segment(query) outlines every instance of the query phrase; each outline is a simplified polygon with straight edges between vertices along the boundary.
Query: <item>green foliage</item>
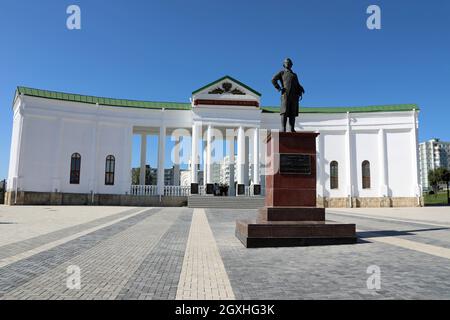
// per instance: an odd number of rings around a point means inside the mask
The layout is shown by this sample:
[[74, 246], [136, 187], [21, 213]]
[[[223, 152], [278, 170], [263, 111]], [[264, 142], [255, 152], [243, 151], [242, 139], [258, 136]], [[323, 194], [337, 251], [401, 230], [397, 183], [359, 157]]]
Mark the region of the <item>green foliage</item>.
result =
[[432, 187], [433, 191], [437, 192], [437, 191], [439, 184], [444, 184], [444, 183], [448, 185], [450, 181], [450, 172], [448, 169], [444, 168], [438, 168], [434, 170], [430, 170], [428, 174], [429, 185]]
[[157, 179], [156, 175], [152, 172], [151, 168], [150, 168], [147, 164], [146, 169], [145, 183], [141, 183], [140, 180], [140, 168], [132, 168], [132, 185], [156, 185]]
[[447, 193], [445, 192], [440, 192], [442, 193], [432, 194], [425, 194], [424, 197], [424, 202], [426, 206], [434, 205], [447, 205], [448, 202], [447, 197]]

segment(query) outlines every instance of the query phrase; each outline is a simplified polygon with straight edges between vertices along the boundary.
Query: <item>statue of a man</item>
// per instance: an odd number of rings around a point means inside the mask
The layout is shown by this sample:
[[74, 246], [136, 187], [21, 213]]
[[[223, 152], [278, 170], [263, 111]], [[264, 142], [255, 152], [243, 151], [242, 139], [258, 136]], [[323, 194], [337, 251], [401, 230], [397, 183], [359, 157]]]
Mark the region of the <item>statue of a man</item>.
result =
[[304, 89], [299, 82], [297, 75], [292, 70], [293, 63], [291, 59], [287, 58], [284, 62], [284, 70], [280, 71], [273, 77], [272, 82], [276, 89], [281, 92], [281, 106], [280, 111], [282, 126], [282, 131], [286, 133], [287, 118], [289, 121], [291, 132], [295, 132], [295, 120], [299, 113], [299, 102], [305, 92]]

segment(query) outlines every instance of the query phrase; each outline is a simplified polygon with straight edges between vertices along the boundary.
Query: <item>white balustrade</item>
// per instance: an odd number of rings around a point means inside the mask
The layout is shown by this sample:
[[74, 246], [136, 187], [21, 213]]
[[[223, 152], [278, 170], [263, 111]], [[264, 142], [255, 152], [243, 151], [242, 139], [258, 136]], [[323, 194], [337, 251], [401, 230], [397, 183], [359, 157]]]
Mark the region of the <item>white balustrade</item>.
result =
[[[156, 185], [132, 185], [130, 194], [132, 195], [143, 196], [157, 196], [158, 194], [158, 189]], [[167, 196], [189, 196], [190, 194], [190, 186], [164, 186], [164, 195]]]
[[190, 186], [165, 186], [164, 189], [164, 195], [167, 196], [189, 196], [190, 194]]
[[153, 185], [132, 185], [131, 188], [131, 192], [130, 190], [131, 195], [144, 196], [156, 196], [157, 194], [157, 186]]
[[[141, 196], [158, 196], [158, 189], [156, 185], [132, 185], [130, 191], [130, 195]], [[190, 196], [191, 186], [164, 186], [164, 196]], [[250, 197], [254, 196], [254, 186], [253, 185], [249, 186], [245, 186], [245, 196]], [[199, 185], [199, 195], [206, 195], [206, 189], [204, 185]], [[265, 189], [261, 187], [261, 195], [264, 196], [265, 194]]]

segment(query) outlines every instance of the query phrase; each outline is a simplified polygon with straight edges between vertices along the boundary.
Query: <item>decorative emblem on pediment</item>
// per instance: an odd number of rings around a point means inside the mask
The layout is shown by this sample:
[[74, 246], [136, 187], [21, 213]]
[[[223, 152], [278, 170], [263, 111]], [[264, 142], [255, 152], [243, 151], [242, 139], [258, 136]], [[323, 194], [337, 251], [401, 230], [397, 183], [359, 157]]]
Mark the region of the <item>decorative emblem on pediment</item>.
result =
[[234, 95], [245, 95], [245, 93], [240, 90], [236, 88], [234, 89], [230, 92]]
[[228, 82], [224, 82], [221, 87], [216, 88], [207, 93], [212, 94], [219, 94], [230, 93], [234, 95], [245, 95], [245, 93], [239, 89], [238, 88], [234, 88], [233, 90], [233, 87], [232, 83]]

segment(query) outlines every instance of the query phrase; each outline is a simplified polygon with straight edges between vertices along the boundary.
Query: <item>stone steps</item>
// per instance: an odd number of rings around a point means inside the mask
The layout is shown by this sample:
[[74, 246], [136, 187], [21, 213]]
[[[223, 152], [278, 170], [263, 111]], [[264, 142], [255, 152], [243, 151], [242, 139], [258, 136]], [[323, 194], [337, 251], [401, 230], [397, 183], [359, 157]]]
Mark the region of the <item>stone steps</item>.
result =
[[189, 196], [188, 199], [188, 208], [215, 208], [238, 209], [257, 209], [265, 206], [265, 197], [226, 197], [204, 196]]

